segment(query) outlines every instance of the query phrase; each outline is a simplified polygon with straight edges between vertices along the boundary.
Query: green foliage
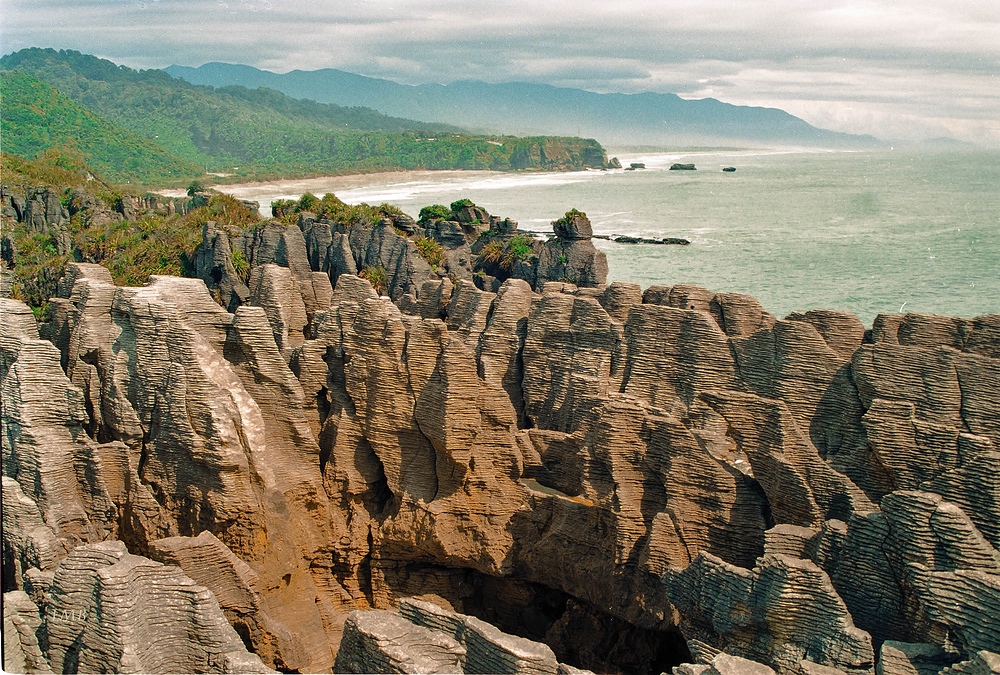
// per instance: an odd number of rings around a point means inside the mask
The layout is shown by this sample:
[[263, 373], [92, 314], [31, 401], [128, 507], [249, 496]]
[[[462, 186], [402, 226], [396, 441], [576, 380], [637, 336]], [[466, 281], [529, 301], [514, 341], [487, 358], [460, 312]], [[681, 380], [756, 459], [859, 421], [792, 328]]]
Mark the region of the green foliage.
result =
[[55, 242], [47, 235], [31, 233], [23, 225], [19, 225], [4, 233], [11, 237], [16, 252], [15, 265], [12, 269], [15, 278], [13, 286], [13, 297], [24, 302], [36, 310], [37, 315], [47, 304], [49, 298], [55, 295], [57, 284], [62, 275], [65, 265], [71, 258], [65, 255], [57, 255]]
[[318, 215], [334, 222], [349, 226], [373, 226], [381, 220], [382, 214], [379, 209], [364, 203], [356, 205], [347, 204], [330, 192], [323, 197], [318, 208]]
[[388, 290], [388, 272], [384, 267], [378, 266], [369, 266], [361, 270], [358, 276], [369, 281], [374, 289], [381, 295], [385, 295]]
[[320, 218], [328, 219], [334, 222], [348, 226], [374, 226], [384, 217], [390, 218], [404, 213], [397, 208], [384, 204], [377, 208], [364, 203], [356, 205], [347, 204], [331, 193], [327, 193], [321, 199], [309, 193], [302, 195], [298, 201], [288, 200], [274, 200], [271, 204], [272, 215], [288, 224], [296, 223], [299, 213], [306, 211], [314, 213]]
[[385, 216], [391, 219], [407, 215], [397, 206], [386, 203], [383, 203], [378, 207], [378, 211]]
[[31, 48], [0, 58], [0, 68], [25, 71], [8, 77], [34, 77], [59, 91], [56, 107], [64, 113], [38, 115], [53, 94], [31, 89], [27, 104], [16, 108], [8, 123], [8, 82], [4, 81], [4, 139], [16, 139], [10, 152], [32, 158], [43, 149], [73, 142], [95, 167], [114, 181], [136, 180], [183, 185], [206, 171], [247, 178], [395, 169], [485, 169], [580, 168], [603, 156], [603, 148], [591, 139], [543, 137], [483, 137], [442, 130], [429, 135], [426, 124], [386, 117], [372, 111], [297, 100], [264, 88], [253, 91], [239, 87], [219, 89], [192, 85], [156, 70], [137, 71], [76, 52]]
[[237, 275], [244, 284], [249, 283], [250, 271], [250, 265], [243, 252], [239, 250], [234, 250], [231, 254], [231, 261]]
[[281, 219], [287, 215], [297, 213], [297, 203], [295, 200], [285, 199], [279, 199], [271, 201], [271, 209], [273, 218]]
[[479, 259], [481, 263], [489, 264], [498, 266], [504, 255], [505, 247], [502, 241], [497, 240], [487, 243], [482, 249], [479, 255]]
[[448, 220], [452, 218], [452, 210], [445, 205], [435, 204], [424, 207], [420, 210], [418, 222], [422, 225], [429, 223], [436, 220]]
[[[79, 160], [71, 163], [90, 165], [114, 182], [125, 182], [133, 179], [149, 182], [177, 180], [200, 172], [197, 166], [173, 155], [156, 142], [124, 128], [85, 108], [38, 79], [20, 71], [0, 71], [0, 87], [3, 111], [0, 126], [6, 152], [28, 159], [40, 159], [46, 151], [55, 150], [66, 158], [75, 157]], [[63, 162], [63, 168], [73, 169]]]
[[[67, 263], [73, 260], [102, 264], [110, 270], [116, 284], [134, 286], [143, 285], [153, 274], [174, 275], [190, 275], [195, 247], [201, 242], [203, 225], [213, 220], [221, 227], [234, 234], [260, 223], [259, 214], [230, 195], [214, 194], [203, 207], [195, 209], [183, 216], [146, 215], [135, 220], [115, 220], [103, 216], [90, 221], [80, 212], [74, 213], [67, 228], [50, 234], [35, 232], [20, 223], [9, 228], [5, 222], [3, 234], [11, 242], [15, 296], [39, 311], [53, 295]], [[39, 184], [33, 179], [40, 175], [55, 176], [70, 170], [51, 166], [40, 161], [32, 162], [2, 155], [5, 185], [17, 185], [19, 178], [32, 179], [28, 184]], [[84, 202], [96, 200], [110, 210], [121, 207], [123, 196], [113, 189], [85, 195]], [[241, 251], [233, 251], [232, 262], [237, 272], [245, 282], [249, 274], [249, 264]], [[8, 168], [16, 169], [16, 173], [8, 174]], [[69, 188], [65, 188], [64, 195], [70, 195]], [[69, 172], [85, 181], [78, 173]], [[65, 247], [67, 234], [69, 249]]]
[[586, 213], [580, 211], [575, 208], [571, 208], [569, 211], [565, 212], [564, 216], [557, 220], [556, 223], [566, 225], [570, 224], [574, 219], [581, 217], [586, 219]]
[[297, 203], [297, 211], [300, 212], [306, 211], [315, 212], [321, 201], [314, 195], [308, 192], [301, 195]]
[[451, 203], [450, 208], [452, 213], [457, 213], [466, 207], [475, 207], [476, 205], [471, 200], [466, 198], [462, 198]]
[[526, 261], [533, 253], [533, 239], [527, 235], [516, 235], [505, 242], [501, 240], [491, 241], [484, 245], [479, 254], [479, 265], [492, 265], [506, 272], [512, 272], [517, 261]]
[[81, 153], [71, 147], [48, 148], [33, 161], [4, 152], [0, 152], [0, 171], [5, 185], [47, 187], [54, 186], [65, 188], [86, 184], [89, 176], [93, 177], [93, 172], [86, 164]]
[[186, 193], [189, 197], [194, 195], [205, 191], [205, 187], [202, 182], [194, 179], [187, 187]]
[[257, 212], [230, 195], [219, 193], [212, 195], [207, 205], [189, 212], [185, 218], [192, 226], [202, 227], [207, 221], [214, 221], [229, 232], [235, 234], [250, 226], [259, 222], [260, 218]]
[[444, 251], [441, 244], [432, 238], [424, 237], [416, 237], [413, 241], [420, 255], [432, 268], [436, 268], [444, 262]]
[[533, 240], [530, 236], [524, 235], [515, 235], [508, 243], [507, 250], [512, 259], [518, 261], [524, 261], [534, 252], [532, 246]]
[[319, 216], [324, 218], [333, 219], [350, 207], [332, 193], [326, 193], [320, 201], [317, 210]]

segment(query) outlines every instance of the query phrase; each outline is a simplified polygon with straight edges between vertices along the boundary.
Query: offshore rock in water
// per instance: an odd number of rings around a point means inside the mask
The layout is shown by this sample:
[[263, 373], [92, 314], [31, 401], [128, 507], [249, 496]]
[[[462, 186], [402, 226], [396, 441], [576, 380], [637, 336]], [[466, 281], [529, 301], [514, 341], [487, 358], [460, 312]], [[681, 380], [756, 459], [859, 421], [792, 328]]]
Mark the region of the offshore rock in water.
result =
[[594, 235], [595, 238], [626, 244], [654, 244], [689, 245], [690, 241], [686, 239], [673, 237], [669, 237], [657, 239], [638, 237], [627, 235]]

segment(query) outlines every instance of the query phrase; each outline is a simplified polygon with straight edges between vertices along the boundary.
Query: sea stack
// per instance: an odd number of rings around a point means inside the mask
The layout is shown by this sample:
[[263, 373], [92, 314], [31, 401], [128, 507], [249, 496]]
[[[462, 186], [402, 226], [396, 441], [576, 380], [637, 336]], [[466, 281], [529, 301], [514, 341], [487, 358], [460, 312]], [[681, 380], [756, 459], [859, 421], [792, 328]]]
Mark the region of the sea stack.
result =
[[592, 225], [585, 213], [572, 209], [561, 218], [551, 223], [556, 237], [545, 243], [539, 255], [537, 278], [535, 286], [536, 291], [541, 290], [546, 282], [553, 281], [570, 283], [580, 287], [598, 287], [606, 282], [608, 271], [606, 255], [592, 244], [593, 232]]

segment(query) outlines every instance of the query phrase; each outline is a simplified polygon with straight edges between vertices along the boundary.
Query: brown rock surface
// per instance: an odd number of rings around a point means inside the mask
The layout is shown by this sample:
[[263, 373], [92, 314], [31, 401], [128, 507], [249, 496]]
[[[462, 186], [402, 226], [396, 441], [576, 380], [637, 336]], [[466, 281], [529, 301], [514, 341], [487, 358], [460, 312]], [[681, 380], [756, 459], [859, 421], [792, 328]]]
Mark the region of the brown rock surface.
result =
[[[357, 229], [303, 217], [299, 227], [270, 223], [225, 240], [252, 260], [250, 286], [226, 312], [201, 280], [154, 277], [144, 288], [115, 288], [103, 267], [71, 264], [40, 330], [28, 308], [8, 299], [0, 307], [0, 374], [3, 398], [4, 591], [25, 590], [56, 638], [37, 646], [58, 672], [74, 657], [94, 669], [254, 669], [243, 655], [216, 664], [194, 662], [209, 644], [236, 655], [241, 638], [271, 667], [315, 672], [332, 669], [346, 616], [357, 609], [422, 606], [411, 595], [462, 611], [462, 631], [497, 637], [479, 619], [548, 645], [565, 665], [543, 658], [545, 672], [585, 667], [641, 674], [664, 672], [687, 660], [714, 661], [723, 650], [783, 673], [871, 672], [881, 653], [885, 672], [906, 666], [887, 641], [940, 647], [961, 673], [986, 669], [1000, 644], [995, 617], [1000, 613], [1000, 376], [997, 319], [884, 315], [868, 335], [854, 316], [814, 310], [776, 321], [751, 297], [680, 284], [645, 291], [628, 284], [593, 287], [553, 279], [537, 295], [524, 280], [507, 280], [493, 295], [465, 278], [422, 277], [408, 237], [384, 223]], [[51, 611], [75, 611], [103, 593], [114, 608], [147, 583], [161, 584], [177, 601], [162, 643], [190, 645], [134, 656], [107, 636], [142, 640], [156, 606], [113, 610], [84, 635]], [[394, 614], [348, 621], [344, 640], [388, 668], [407, 669], [405, 652], [385, 658], [393, 638], [421, 633]], [[472, 658], [472, 642], [420, 636], [412, 649], [432, 649], [437, 669]], [[392, 302], [348, 270], [376, 263], [393, 266]], [[456, 221], [434, 230], [460, 257], [477, 234]], [[723, 656], [715, 670], [738, 669]]]

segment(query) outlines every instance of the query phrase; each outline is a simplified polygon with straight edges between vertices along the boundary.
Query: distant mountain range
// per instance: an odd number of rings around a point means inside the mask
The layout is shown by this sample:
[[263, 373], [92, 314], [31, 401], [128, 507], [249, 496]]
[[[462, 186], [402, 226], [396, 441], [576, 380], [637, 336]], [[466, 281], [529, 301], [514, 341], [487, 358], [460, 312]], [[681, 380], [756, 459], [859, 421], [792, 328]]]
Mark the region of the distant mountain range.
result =
[[192, 84], [159, 70], [135, 70], [77, 51], [30, 48], [0, 58], [0, 89], [4, 111], [0, 123], [5, 151], [30, 160], [50, 150], [77, 152], [109, 181], [157, 183], [180, 180], [209, 172], [249, 179], [265, 177], [395, 169], [576, 169], [605, 167], [607, 160], [603, 148], [594, 139], [542, 137], [476, 136], [454, 126], [388, 116], [369, 108], [341, 106], [289, 97], [273, 89], [237, 86], [217, 88]]
[[714, 99], [686, 100], [674, 94], [600, 94], [583, 90], [520, 82], [497, 84], [464, 80], [447, 85], [429, 84], [413, 86], [336, 70], [296, 71], [280, 74], [244, 65], [209, 63], [196, 68], [174, 65], [164, 69], [170, 74], [196, 84], [218, 87], [238, 85], [250, 88], [267, 87], [293, 97], [346, 106], [367, 106], [385, 114], [456, 125], [489, 133], [540, 134], [593, 137], [605, 145], [660, 145], [664, 146], [736, 144], [795, 145], [844, 148], [867, 147], [881, 144], [876, 138], [822, 130], [780, 109], [731, 105]]

